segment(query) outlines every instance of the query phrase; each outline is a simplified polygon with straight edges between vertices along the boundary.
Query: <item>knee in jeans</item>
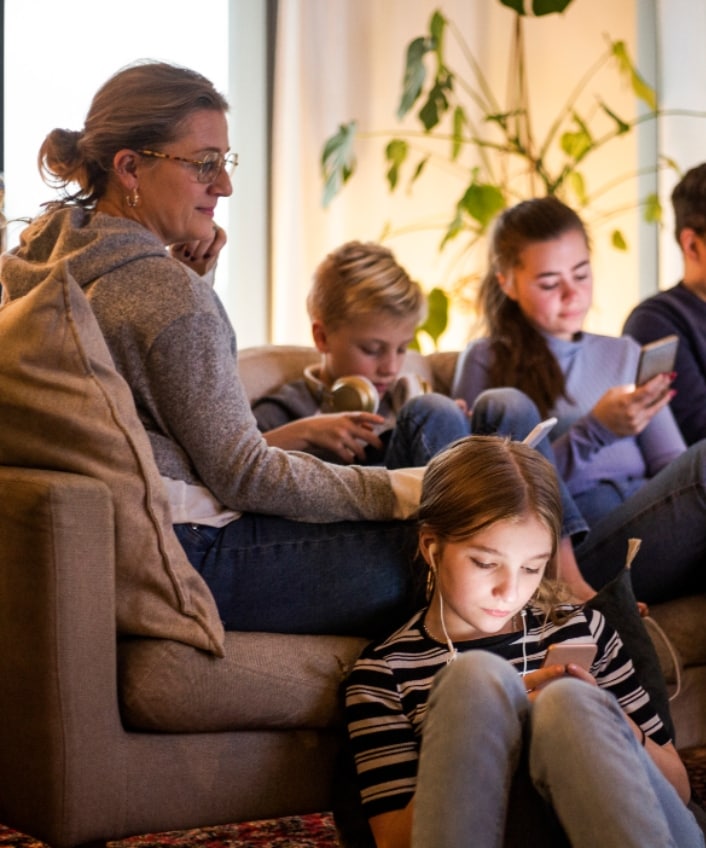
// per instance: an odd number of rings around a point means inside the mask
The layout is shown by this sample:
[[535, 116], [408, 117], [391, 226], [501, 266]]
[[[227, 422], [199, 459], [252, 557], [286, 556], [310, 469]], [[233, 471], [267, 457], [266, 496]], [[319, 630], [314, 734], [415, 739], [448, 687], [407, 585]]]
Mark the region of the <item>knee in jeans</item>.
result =
[[551, 682], [540, 692], [533, 704], [531, 723], [532, 727], [532, 737], [535, 742], [545, 741], [552, 746], [560, 745], [562, 734], [566, 733], [570, 739], [575, 733], [577, 726], [582, 720], [583, 705], [604, 699], [605, 693], [600, 689], [576, 678], [565, 677]]
[[473, 407], [473, 413], [487, 417], [491, 419], [510, 416], [521, 418], [525, 421], [538, 423], [541, 419], [537, 406], [526, 394], [517, 389], [509, 387], [489, 389], [481, 393], [477, 398]]
[[456, 660], [452, 662], [438, 675], [435, 684], [447, 688], [453, 688], [456, 694], [467, 698], [469, 702], [491, 691], [506, 692], [514, 687], [524, 692], [523, 686], [517, 671], [510, 663], [494, 654], [480, 650], [473, 650], [458, 655]]
[[398, 414], [398, 420], [405, 417], [414, 419], [427, 418], [438, 415], [447, 416], [454, 419], [463, 417], [463, 414], [456, 403], [450, 398], [439, 393], [431, 392], [413, 397], [404, 403]]

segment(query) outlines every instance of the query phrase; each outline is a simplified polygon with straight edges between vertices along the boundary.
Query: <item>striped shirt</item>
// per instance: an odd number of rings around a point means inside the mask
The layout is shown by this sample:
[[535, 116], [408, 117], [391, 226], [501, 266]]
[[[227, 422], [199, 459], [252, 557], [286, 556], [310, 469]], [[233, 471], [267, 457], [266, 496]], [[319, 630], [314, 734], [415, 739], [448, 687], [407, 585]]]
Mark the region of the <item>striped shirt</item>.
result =
[[[363, 805], [367, 818], [405, 808], [415, 792], [419, 749], [430, 689], [436, 672], [445, 667], [448, 657], [448, 648], [428, 636], [423, 626], [425, 608], [383, 642], [366, 647], [346, 682], [346, 720], [354, 754]], [[590, 670], [599, 686], [613, 693], [624, 711], [660, 746], [670, 741], [662, 722], [637, 679], [633, 665], [618, 635], [607, 623], [601, 613], [590, 608], [578, 606], [562, 608], [573, 614], [561, 625], [552, 624], [538, 608], [527, 609], [525, 637], [518, 632], [456, 643], [459, 652], [483, 649], [505, 658], [522, 672], [526, 660], [526, 671], [534, 671], [540, 667], [549, 645], [553, 643], [594, 641], [599, 648]]]

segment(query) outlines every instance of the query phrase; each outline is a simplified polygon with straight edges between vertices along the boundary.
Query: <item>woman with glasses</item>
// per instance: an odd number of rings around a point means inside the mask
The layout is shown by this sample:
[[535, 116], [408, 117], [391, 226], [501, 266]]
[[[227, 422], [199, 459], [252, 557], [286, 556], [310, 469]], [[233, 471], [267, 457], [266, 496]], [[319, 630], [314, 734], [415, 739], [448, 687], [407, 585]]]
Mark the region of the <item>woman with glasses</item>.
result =
[[209, 584], [227, 629], [375, 635], [414, 609], [406, 548], [414, 543], [414, 527], [405, 520], [417, 505], [419, 477], [412, 471], [327, 464], [312, 456], [269, 447], [258, 430], [238, 374], [236, 337], [210, 279], [226, 234], [213, 221], [218, 201], [232, 193], [231, 176], [238, 158], [228, 150], [227, 103], [208, 80], [191, 70], [151, 60], [130, 66], [112, 76], [95, 95], [82, 130], [52, 129], [40, 148], [39, 163], [45, 181], [63, 192], [23, 233], [20, 247], [5, 257], [0, 274], [8, 297], [17, 298], [41, 282], [63, 261], [87, 295], [117, 367], [130, 386], [168, 493], [176, 532], [191, 561]]

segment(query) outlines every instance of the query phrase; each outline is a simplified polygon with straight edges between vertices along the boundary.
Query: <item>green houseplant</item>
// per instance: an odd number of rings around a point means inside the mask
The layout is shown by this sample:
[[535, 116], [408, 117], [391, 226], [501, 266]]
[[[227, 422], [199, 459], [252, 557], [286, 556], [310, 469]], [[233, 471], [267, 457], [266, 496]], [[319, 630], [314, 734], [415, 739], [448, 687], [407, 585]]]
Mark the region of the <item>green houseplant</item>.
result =
[[[525, 197], [552, 193], [586, 213], [618, 183], [638, 177], [638, 173], [616, 176], [599, 186], [591, 187], [583, 172], [587, 161], [608, 145], [660, 114], [655, 91], [639, 74], [623, 42], [607, 39], [602, 55], [581, 75], [566, 101], [556, 107], [555, 116], [540, 139], [534, 136], [529, 106], [524, 34], [525, 0], [497, 0], [513, 14], [509, 92], [504, 103], [497, 99], [459, 29], [438, 10], [432, 14], [427, 32], [408, 43], [397, 117], [400, 126], [397, 131], [361, 132], [355, 119], [343, 125], [325, 143], [321, 156], [324, 206], [329, 204], [356, 172], [356, 143], [362, 137], [384, 138], [385, 176], [390, 192], [410, 188], [438, 163], [459, 169], [458, 193], [449, 200], [450, 213], [440, 229], [439, 250], [461, 243], [464, 255], [481, 249], [490, 223], [499, 211]], [[592, 91], [591, 82], [607, 67], [630, 86], [641, 107], [637, 117], [623, 118], [605, 99]], [[431, 290], [429, 319], [422, 329], [436, 342], [446, 327], [450, 298], [468, 298], [474, 275], [461, 275], [446, 289]], [[533, 0], [532, 9], [536, 17], [563, 12], [574, 0]], [[648, 194], [639, 201], [646, 221], [660, 221], [661, 210], [657, 194]], [[455, 39], [467, 64], [463, 73], [448, 65], [447, 39]], [[627, 249], [626, 237], [614, 226], [609, 235], [615, 249]], [[666, 157], [661, 157], [652, 169], [677, 166]], [[391, 225], [382, 236], [395, 234]]]

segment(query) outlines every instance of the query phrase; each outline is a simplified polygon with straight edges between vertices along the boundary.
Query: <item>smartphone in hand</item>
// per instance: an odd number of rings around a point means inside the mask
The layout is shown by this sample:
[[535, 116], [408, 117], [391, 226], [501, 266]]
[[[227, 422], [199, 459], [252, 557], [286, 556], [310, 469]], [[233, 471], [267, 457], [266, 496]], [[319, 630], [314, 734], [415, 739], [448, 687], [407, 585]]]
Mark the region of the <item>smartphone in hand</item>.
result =
[[597, 646], [594, 642], [578, 643], [567, 642], [565, 643], [557, 643], [549, 645], [542, 667], [557, 665], [566, 666], [571, 663], [579, 666], [589, 672], [597, 651]]
[[659, 374], [669, 373], [673, 370], [679, 339], [678, 335], [672, 334], [643, 346], [641, 349], [635, 384], [640, 386]]

